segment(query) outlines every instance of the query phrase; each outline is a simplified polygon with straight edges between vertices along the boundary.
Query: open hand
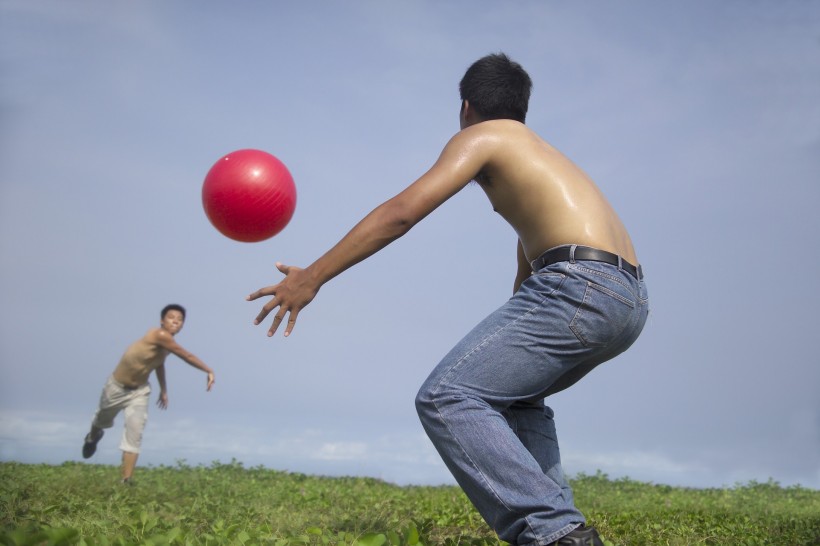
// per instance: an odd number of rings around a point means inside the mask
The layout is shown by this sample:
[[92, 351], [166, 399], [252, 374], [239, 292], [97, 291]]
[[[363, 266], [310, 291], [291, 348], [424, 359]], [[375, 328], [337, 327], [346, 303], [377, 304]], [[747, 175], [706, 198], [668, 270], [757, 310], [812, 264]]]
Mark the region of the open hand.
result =
[[287, 266], [277, 262], [275, 267], [286, 276], [280, 283], [260, 289], [250, 295], [245, 299], [252, 301], [265, 296], [272, 296], [271, 300], [266, 303], [254, 321], [255, 326], [260, 324], [272, 310], [277, 309], [267, 335], [272, 337], [287, 314], [288, 318], [284, 336], [289, 336], [295, 324], [300, 310], [313, 300], [319, 289], [319, 284], [306, 270], [293, 266]]
[[158, 398], [156, 403], [159, 408], [163, 410], [167, 409], [168, 403], [168, 397], [166, 392], [161, 392]]

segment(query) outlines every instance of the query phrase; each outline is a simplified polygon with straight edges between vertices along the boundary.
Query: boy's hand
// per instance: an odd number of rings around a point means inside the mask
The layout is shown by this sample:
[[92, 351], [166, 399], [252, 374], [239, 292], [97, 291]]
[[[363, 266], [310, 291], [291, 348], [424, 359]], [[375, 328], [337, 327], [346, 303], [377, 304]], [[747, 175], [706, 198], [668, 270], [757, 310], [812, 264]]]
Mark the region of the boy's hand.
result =
[[210, 391], [215, 382], [215, 377], [213, 372], [208, 372], [207, 375], [207, 386], [206, 391]]
[[278, 307], [267, 335], [272, 337], [287, 314], [288, 316], [287, 326], [284, 335], [289, 336], [295, 324], [299, 311], [312, 301], [319, 289], [316, 282], [306, 270], [292, 266], [287, 266], [277, 262], [275, 267], [286, 276], [282, 281], [275, 285], [260, 289], [250, 295], [245, 299], [252, 301], [264, 296], [273, 296], [271, 300], [263, 306], [262, 310], [254, 320], [254, 324], [259, 325], [270, 312]]
[[168, 403], [168, 397], [166, 392], [161, 392], [158, 399], [157, 400], [157, 405], [159, 408], [163, 410], [167, 409]]

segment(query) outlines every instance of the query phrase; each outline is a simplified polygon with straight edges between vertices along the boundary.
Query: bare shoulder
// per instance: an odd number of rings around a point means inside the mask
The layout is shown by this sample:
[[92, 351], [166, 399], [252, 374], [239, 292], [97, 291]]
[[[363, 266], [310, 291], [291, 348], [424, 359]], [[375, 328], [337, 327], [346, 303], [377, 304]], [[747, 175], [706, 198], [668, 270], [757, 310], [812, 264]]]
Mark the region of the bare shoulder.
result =
[[162, 331], [162, 329], [158, 327], [154, 327], [149, 329], [143, 337], [144, 340], [148, 341], [157, 339], [157, 335], [158, 337]]
[[475, 154], [483, 157], [484, 161], [491, 161], [500, 157], [537, 154], [556, 151], [535, 132], [523, 123], [514, 120], [502, 119], [485, 121], [465, 128], [453, 137], [448, 145], [453, 146], [457, 153]]
[[148, 330], [148, 331], [142, 339], [142, 341], [148, 344], [155, 345], [165, 345], [168, 341], [173, 339], [173, 336], [168, 332], [162, 328], [155, 327]]
[[499, 158], [509, 154], [511, 150], [516, 150], [534, 142], [542, 142], [527, 126], [517, 121], [505, 119], [483, 121], [465, 128], [458, 132], [449, 140], [442, 153], [439, 162], [463, 165], [467, 165], [477, 173]]

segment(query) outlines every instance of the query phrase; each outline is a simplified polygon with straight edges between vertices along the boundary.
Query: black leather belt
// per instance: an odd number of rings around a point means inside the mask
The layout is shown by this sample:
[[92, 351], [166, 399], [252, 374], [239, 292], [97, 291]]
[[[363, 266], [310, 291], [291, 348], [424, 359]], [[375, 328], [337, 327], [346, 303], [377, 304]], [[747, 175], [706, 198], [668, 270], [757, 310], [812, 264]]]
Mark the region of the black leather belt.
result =
[[[615, 254], [602, 250], [590, 247], [580, 246], [568, 245], [554, 248], [545, 252], [535, 260], [531, 264], [533, 271], [537, 271], [546, 266], [560, 262], [576, 260], [584, 260], [604, 262], [621, 268], [639, 280], [643, 277], [641, 266], [635, 266]], [[574, 246], [574, 256], [572, 250]]]

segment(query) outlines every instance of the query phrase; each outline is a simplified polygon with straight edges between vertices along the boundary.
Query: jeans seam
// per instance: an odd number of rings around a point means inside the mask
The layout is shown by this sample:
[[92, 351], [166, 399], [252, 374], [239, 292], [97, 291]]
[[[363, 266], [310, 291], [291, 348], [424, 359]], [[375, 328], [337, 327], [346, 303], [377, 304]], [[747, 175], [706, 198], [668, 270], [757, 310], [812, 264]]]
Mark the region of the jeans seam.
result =
[[[582, 524], [568, 524], [561, 529], [555, 532], [550, 535], [545, 539], [537, 539], [530, 543], [530, 545], [545, 546], [549, 546], [553, 544], [557, 541], [565, 536], [581, 525]], [[563, 531], [568, 528], [570, 529], [565, 532]]]
[[594, 289], [613, 298], [632, 309], [632, 312], [639, 308], [636, 303], [620, 296], [591, 281], [587, 281], [587, 285], [581, 305], [577, 309], [572, 319], [569, 324], [569, 328], [584, 347], [591, 349], [604, 349], [612, 345], [623, 333], [627, 329], [629, 325], [624, 325], [618, 333], [612, 339], [605, 343], [591, 343], [583, 334], [578, 327], [577, 322], [583, 308], [588, 303], [590, 290]]
[[[454, 433], [449, 417], [444, 415], [441, 409], [441, 402], [439, 394], [443, 389], [444, 384], [464, 366], [469, 358], [474, 358], [497, 338], [516, 325], [544, 309], [561, 289], [568, 276], [562, 272], [534, 272], [533, 277], [559, 277], [557, 285], [543, 290], [536, 286], [530, 289], [528, 294], [521, 300], [513, 317], [478, 340], [453, 363], [429, 389], [434, 416], [445, 428], [453, 442], [453, 446], [460, 450], [462, 461], [472, 469], [476, 487], [483, 490], [487, 495], [491, 495], [495, 502], [509, 512], [512, 510], [484, 469], [478, 465], [472, 455], [468, 453], [462, 440]], [[550, 544], [571, 530], [574, 526], [565, 527], [550, 534], [550, 539], [546, 540], [528, 514], [515, 511], [518, 517], [528, 533], [537, 538], [535, 544]], [[477, 401], [498, 413], [504, 418], [504, 414], [480, 396], [461, 390], [460, 397]], [[535, 297], [526, 305], [528, 298]]]
[[624, 281], [621, 277], [612, 274], [578, 265], [569, 265], [568, 267], [575, 270], [599, 276], [604, 277], [620, 284], [631, 292], [633, 292], [632, 286]]
[[[435, 386], [434, 394], [438, 394], [446, 378], [464, 363], [466, 359], [478, 352], [501, 333], [520, 321], [536, 312], [552, 294], [559, 290], [567, 276], [560, 272], [561, 283], [555, 288], [541, 298], [537, 303], [502, 326], [489, 335], [481, 339], [473, 348], [468, 351], [444, 374]], [[437, 400], [433, 398], [433, 404], [436, 409], [436, 413], [450, 434], [451, 438], [455, 440], [465, 457], [484, 483], [486, 491], [491, 491], [498, 502], [508, 510], [513, 511], [501, 497], [483, 471], [475, 462], [453, 432], [439, 407]], [[528, 515], [522, 516], [533, 536], [538, 534], [530, 522]], [[481, 400], [485, 404], [490, 405], [486, 401]], [[504, 415], [498, 412], [503, 418]]]
[[[483, 470], [478, 467], [459, 439], [453, 432], [447, 420], [443, 415], [436, 400], [432, 400], [438, 416], [441, 421], [447, 429], [451, 436], [456, 442], [464, 455], [465, 459], [469, 461], [470, 464], [481, 478], [484, 483], [485, 489], [492, 492], [497, 501], [509, 511], [512, 510], [498, 494], [496, 490], [487, 478]], [[527, 525], [530, 526], [529, 521], [527, 521]]]
[[588, 288], [594, 289], [611, 297], [618, 300], [632, 308], [635, 308], [637, 305], [635, 301], [629, 299], [622, 296], [616, 292], [605, 287], [605, 286], [589, 281], [588, 282]]
[[[463, 364], [467, 358], [480, 350], [488, 344], [491, 339], [495, 338], [502, 332], [525, 317], [530, 315], [543, 305], [549, 296], [545, 295], [538, 303], [516, 317], [484, 338], [469, 351], [462, 356], [435, 385], [434, 394], [438, 394], [441, 386], [449, 374]], [[513, 511], [498, 493], [483, 471], [474, 461], [452, 430], [448, 422], [444, 417], [435, 398], [432, 401], [438, 417], [447, 429], [460, 448], [466, 459], [481, 478], [487, 491], [491, 491], [496, 500], [509, 511]], [[527, 515], [523, 515], [523, 519], [532, 534], [537, 535], [536, 531], [532, 526]], [[553, 295], [557, 288], [549, 293]], [[482, 400], [484, 404], [488, 402]]]

